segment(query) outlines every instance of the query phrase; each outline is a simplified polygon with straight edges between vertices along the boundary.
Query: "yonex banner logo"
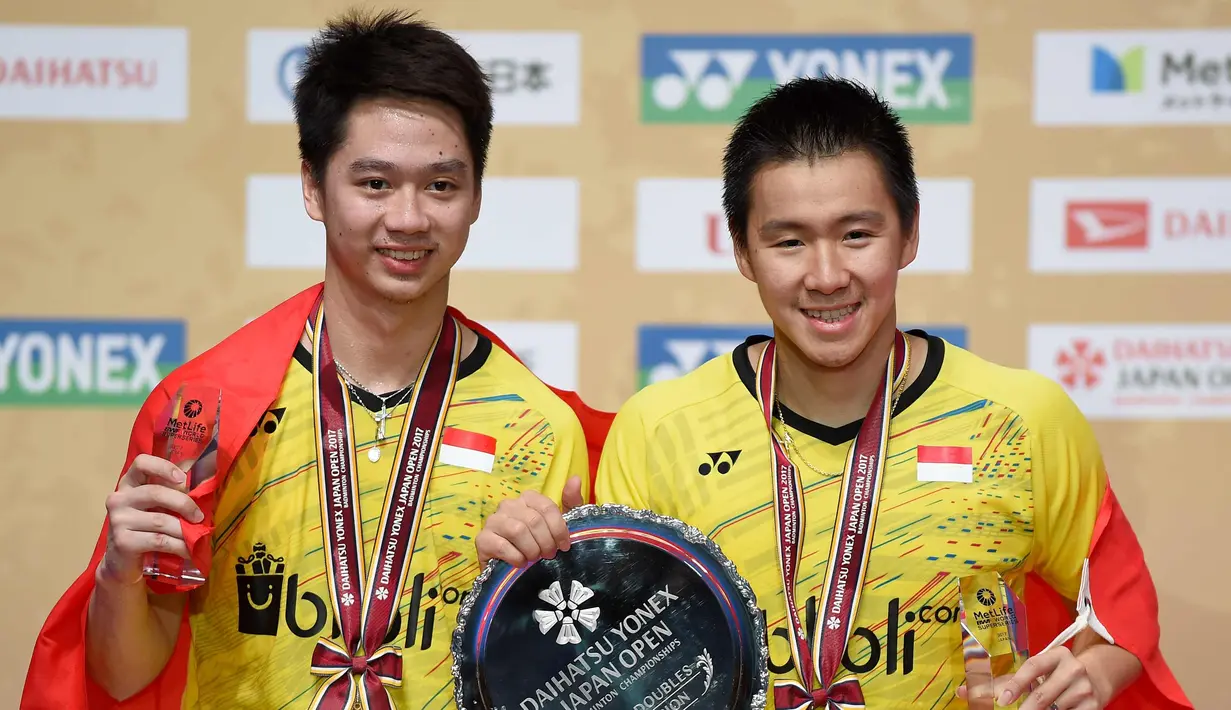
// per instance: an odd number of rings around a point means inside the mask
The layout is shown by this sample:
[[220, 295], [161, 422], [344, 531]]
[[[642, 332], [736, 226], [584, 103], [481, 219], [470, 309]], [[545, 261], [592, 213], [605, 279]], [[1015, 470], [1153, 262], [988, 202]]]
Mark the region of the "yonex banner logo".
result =
[[152, 389], [173, 369], [185, 361], [185, 327], [182, 321], [4, 320], [0, 322], [0, 405], [140, 405]]
[[732, 123], [749, 105], [772, 88], [800, 77], [831, 75], [847, 77], [878, 91], [908, 123], [968, 123], [971, 119], [972, 41], [970, 35], [782, 35], [744, 36], [722, 35], [645, 35], [642, 44], [642, 119], [648, 123]]

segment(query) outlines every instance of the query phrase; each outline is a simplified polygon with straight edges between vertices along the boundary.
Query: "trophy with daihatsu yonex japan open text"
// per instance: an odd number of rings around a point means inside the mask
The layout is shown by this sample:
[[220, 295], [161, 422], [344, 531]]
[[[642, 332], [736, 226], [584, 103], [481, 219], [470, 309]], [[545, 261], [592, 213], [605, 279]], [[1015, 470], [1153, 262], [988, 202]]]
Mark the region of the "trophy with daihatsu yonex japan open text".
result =
[[769, 682], [764, 624], [751, 588], [709, 538], [678, 520], [616, 505], [586, 505], [564, 515], [570, 531], [570, 550], [520, 568], [496, 560], [488, 564], [461, 605], [453, 641], [455, 701], [461, 710], [642, 710], [650, 709], [739, 710], [765, 707]]
[[[183, 384], [178, 390], [155, 423], [153, 454], [169, 461], [186, 473], [187, 479], [180, 489], [189, 493], [217, 474], [218, 439], [221, 407], [221, 390], [215, 386], [199, 384]], [[191, 589], [202, 585], [206, 579], [191, 561], [172, 554], [151, 551], [144, 556], [143, 569], [145, 576], [160, 579], [180, 589]]]

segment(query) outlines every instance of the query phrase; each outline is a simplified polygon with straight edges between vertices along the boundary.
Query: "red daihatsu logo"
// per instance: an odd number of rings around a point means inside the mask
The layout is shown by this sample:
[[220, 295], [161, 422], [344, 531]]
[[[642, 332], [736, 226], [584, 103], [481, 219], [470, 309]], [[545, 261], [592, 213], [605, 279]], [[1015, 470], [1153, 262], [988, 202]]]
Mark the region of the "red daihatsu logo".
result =
[[1145, 249], [1148, 242], [1148, 218], [1149, 206], [1147, 201], [1101, 201], [1097, 202], [1068, 202], [1066, 210], [1066, 244], [1069, 249]]

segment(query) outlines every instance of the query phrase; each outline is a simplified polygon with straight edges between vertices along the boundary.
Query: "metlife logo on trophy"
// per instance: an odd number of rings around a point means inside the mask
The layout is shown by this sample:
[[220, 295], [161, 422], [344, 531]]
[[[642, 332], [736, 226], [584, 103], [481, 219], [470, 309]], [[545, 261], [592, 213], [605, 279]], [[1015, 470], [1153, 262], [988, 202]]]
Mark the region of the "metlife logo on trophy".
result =
[[[479, 62], [491, 79], [496, 125], [577, 125], [580, 119], [580, 34], [573, 32], [518, 32], [467, 31], [451, 33]], [[311, 29], [252, 29], [248, 34], [247, 91], [247, 114], [250, 123], [279, 124], [293, 122], [291, 101], [308, 45], [314, 34]]]

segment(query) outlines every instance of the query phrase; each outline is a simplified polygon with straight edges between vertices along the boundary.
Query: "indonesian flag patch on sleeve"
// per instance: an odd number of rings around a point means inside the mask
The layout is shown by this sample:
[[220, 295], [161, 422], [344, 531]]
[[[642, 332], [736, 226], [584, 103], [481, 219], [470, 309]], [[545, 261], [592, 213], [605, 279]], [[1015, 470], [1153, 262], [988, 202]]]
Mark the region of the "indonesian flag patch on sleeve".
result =
[[940, 482], [969, 483], [973, 481], [972, 447], [952, 446], [931, 446], [919, 445], [917, 449], [917, 480], [923, 482]]
[[438, 454], [438, 463], [448, 465], [491, 473], [494, 467], [496, 444], [496, 440], [493, 436], [450, 427], [444, 430]]

